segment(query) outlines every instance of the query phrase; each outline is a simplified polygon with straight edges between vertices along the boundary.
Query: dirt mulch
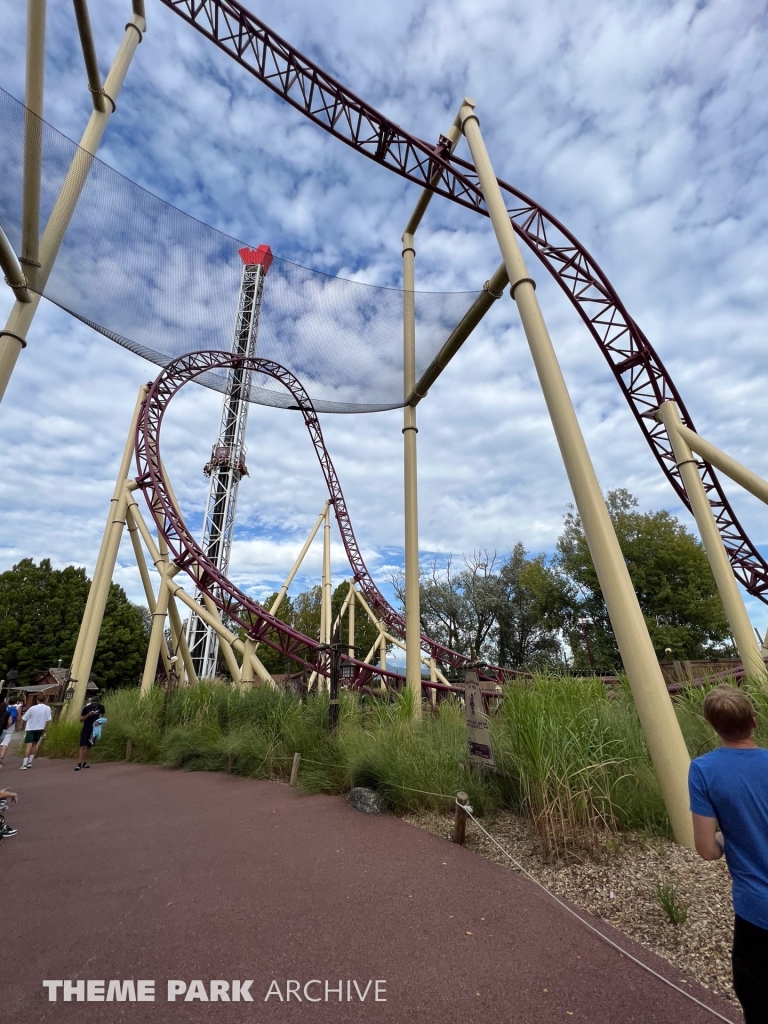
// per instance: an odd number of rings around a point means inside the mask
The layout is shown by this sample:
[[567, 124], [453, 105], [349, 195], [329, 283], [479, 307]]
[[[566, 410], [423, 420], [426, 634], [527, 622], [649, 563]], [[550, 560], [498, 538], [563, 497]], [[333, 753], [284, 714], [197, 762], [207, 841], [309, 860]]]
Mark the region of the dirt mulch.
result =
[[[601, 846], [599, 852], [586, 853], [553, 863], [544, 857], [542, 845], [528, 821], [509, 813], [502, 813], [482, 822], [491, 835], [541, 883], [581, 908], [606, 921], [668, 961], [694, 981], [738, 1005], [731, 983], [730, 951], [732, 942], [733, 920], [729, 874], [724, 861], [706, 863], [694, 853], [666, 839], [628, 836]], [[450, 840], [454, 816], [425, 811], [403, 815], [407, 822]], [[465, 846], [489, 859], [514, 869], [505, 856], [469, 821]], [[679, 925], [671, 924], [656, 895], [658, 885], [673, 886], [677, 905], [687, 905], [687, 920]]]

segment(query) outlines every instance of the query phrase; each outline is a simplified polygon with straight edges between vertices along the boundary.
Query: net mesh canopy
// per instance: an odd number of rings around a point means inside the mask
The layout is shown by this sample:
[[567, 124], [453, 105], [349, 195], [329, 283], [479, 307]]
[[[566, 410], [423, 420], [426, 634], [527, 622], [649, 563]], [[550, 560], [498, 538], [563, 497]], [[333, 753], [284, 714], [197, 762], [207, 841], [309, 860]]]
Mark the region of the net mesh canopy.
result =
[[[42, 141], [41, 225], [45, 225], [73, 163], [88, 175], [50, 276], [40, 291], [49, 300], [120, 345], [161, 366], [192, 350], [231, 350], [243, 263], [237, 251], [245, 247], [253, 248], [269, 239], [237, 240], [178, 210], [88, 154], [51, 126], [30, 114], [19, 101], [0, 89], [0, 223], [16, 253], [20, 251], [25, 116]], [[319, 412], [373, 412], [403, 405], [403, 291], [333, 277], [275, 257], [266, 278], [256, 354], [284, 365], [302, 382]], [[416, 377], [423, 373], [478, 292], [416, 292]], [[262, 376], [251, 385], [252, 402], [287, 408], [292, 399], [278, 384]], [[225, 372], [205, 377], [203, 384], [224, 391]]]

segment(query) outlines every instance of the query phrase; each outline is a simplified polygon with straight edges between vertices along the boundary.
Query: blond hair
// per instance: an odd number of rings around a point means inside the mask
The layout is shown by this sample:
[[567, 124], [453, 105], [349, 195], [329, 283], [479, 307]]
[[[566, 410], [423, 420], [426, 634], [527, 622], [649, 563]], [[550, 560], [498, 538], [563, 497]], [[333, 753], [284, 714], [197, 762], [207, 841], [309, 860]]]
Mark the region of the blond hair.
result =
[[726, 740], [735, 741], [748, 738], [754, 729], [756, 713], [755, 707], [748, 695], [744, 691], [723, 683], [713, 689], [705, 697], [702, 708], [705, 719], [719, 735]]

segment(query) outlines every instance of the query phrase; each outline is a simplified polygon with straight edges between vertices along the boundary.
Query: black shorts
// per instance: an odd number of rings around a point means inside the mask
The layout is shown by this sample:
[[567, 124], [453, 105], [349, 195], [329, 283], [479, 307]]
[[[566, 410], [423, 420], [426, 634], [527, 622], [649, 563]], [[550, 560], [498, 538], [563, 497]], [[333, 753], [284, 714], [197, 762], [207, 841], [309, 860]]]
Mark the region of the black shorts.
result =
[[40, 729], [41, 730], [29, 730], [25, 731], [24, 744], [35, 744], [39, 742], [43, 734], [44, 730]]
[[79, 745], [81, 747], [87, 747], [91, 748], [94, 746], [93, 733], [92, 727], [87, 729], [83, 729], [80, 736]]

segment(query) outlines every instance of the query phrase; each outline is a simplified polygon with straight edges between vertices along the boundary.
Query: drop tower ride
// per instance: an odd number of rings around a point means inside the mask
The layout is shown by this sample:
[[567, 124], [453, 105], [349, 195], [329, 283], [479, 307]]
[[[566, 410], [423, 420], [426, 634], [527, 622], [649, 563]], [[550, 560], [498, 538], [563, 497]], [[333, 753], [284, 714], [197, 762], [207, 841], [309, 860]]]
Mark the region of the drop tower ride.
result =
[[[201, 546], [218, 570], [227, 575], [231, 549], [239, 482], [247, 474], [245, 437], [248, 413], [251, 372], [241, 367], [234, 367], [229, 371], [216, 443], [204, 471], [210, 479]], [[256, 249], [242, 248], [239, 252], [243, 265], [239, 302], [231, 352], [250, 357], [255, 357], [265, 277], [274, 258], [268, 245], [261, 245]], [[187, 622], [187, 639], [197, 678], [212, 678], [216, 675], [219, 644], [217, 633], [193, 613]], [[197, 602], [204, 604], [202, 595]]]

